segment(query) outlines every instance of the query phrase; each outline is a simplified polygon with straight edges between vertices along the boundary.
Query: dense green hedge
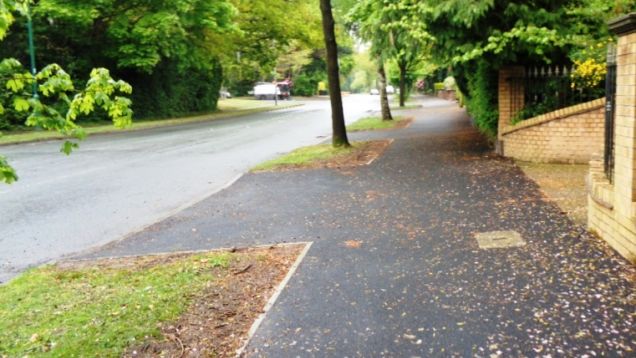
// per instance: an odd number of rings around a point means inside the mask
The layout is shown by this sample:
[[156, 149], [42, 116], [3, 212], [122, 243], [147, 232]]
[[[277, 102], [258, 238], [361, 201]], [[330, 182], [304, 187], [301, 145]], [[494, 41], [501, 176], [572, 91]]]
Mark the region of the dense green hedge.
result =
[[133, 85], [133, 109], [135, 113], [135, 118], [162, 118], [178, 116], [207, 111], [215, 110], [217, 106], [222, 79], [222, 70], [220, 65], [217, 61], [212, 70], [187, 69], [183, 70], [178, 69], [176, 64], [169, 62], [164, 62], [155, 68], [152, 74], [122, 73], [121, 77]]
[[469, 112], [473, 117], [478, 128], [491, 139], [495, 139], [497, 134], [498, 112], [498, 100], [497, 96], [498, 92], [498, 71], [491, 66], [487, 60], [481, 60], [477, 62], [473, 71], [467, 71], [465, 74], [467, 81], [468, 91], [461, 91], [469, 94], [465, 99], [466, 106]]
[[293, 84], [292, 95], [305, 96], [312, 96], [317, 94], [319, 82], [327, 80], [326, 67], [326, 63], [321, 57], [314, 57], [311, 63], [303, 67], [300, 73], [293, 78]]

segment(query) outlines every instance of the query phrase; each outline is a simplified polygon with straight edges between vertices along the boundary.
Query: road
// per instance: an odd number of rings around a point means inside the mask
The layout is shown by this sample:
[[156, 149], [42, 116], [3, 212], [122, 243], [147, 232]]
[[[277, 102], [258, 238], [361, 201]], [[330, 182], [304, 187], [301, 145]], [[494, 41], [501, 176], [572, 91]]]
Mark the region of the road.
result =
[[[183, 209], [216, 192], [258, 163], [298, 147], [323, 142], [331, 133], [330, 109], [328, 100], [309, 100], [301, 107], [210, 122], [136, 132], [129, 132], [89, 137], [69, 158], [59, 152], [60, 141], [52, 141], [0, 147], [0, 151], [18, 171], [21, 180], [12, 185], [0, 185], [0, 282], [4, 282], [29, 267], [95, 248], [126, 236]], [[379, 98], [365, 95], [354, 95], [343, 98], [348, 123], [379, 109]]]

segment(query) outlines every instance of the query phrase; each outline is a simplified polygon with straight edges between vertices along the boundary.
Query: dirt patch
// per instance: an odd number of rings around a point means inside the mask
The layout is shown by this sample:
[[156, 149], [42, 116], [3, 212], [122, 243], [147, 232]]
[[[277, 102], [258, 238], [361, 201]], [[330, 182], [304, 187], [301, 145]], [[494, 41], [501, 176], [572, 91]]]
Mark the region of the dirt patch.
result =
[[344, 246], [348, 248], [360, 248], [362, 245], [362, 241], [356, 240], [348, 240], [344, 242]]
[[344, 170], [371, 164], [376, 159], [383, 154], [392, 142], [392, 140], [373, 140], [375, 141], [360, 142], [347, 153], [338, 155], [327, 159], [315, 160], [301, 164], [285, 164], [279, 165], [272, 169], [262, 171], [271, 171], [275, 172], [311, 169], [321, 169], [325, 168], [336, 169], [340, 169]]
[[[190, 307], [177, 321], [162, 324], [160, 328], [163, 337], [159, 339], [148, 337], [146, 341], [126, 350], [123, 357], [235, 357], [237, 351], [244, 342], [251, 325], [263, 311], [264, 306], [297, 258], [305, 245], [300, 244], [249, 249], [227, 250], [233, 253], [229, 268], [211, 268], [216, 279], [194, 298]], [[96, 267], [141, 268], [169, 263], [190, 254], [169, 254], [163, 255], [110, 259], [95, 261], [67, 262], [58, 265], [62, 268], [74, 269], [84, 267]]]
[[388, 130], [400, 129], [407, 128], [411, 125], [414, 119], [413, 117], [409, 117], [402, 120], [398, 121], [394, 127], [387, 129]]
[[574, 222], [580, 225], [585, 226], [587, 222], [587, 191], [585, 181], [586, 176], [589, 170], [589, 165], [557, 164], [541, 164], [521, 162], [516, 163], [524, 172], [529, 177], [537, 183], [544, 195], [556, 203], [562, 211], [568, 215]]

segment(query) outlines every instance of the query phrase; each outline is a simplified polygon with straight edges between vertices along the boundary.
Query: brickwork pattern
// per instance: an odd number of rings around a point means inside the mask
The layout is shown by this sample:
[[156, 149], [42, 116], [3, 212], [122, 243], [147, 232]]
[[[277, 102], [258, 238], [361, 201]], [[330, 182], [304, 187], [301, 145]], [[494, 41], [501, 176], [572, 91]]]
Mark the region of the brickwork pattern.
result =
[[636, 263], [636, 207], [634, 202], [636, 198], [636, 120], [636, 33], [619, 36], [617, 51], [617, 79], [615, 133], [615, 158], [614, 183], [610, 184], [603, 173], [602, 161], [597, 160], [590, 162], [590, 173], [588, 179], [589, 192], [588, 219], [588, 226], [591, 231], [595, 232], [605, 240], [615, 249], [630, 261]]
[[512, 87], [509, 79], [512, 77], [517, 77], [522, 76], [525, 68], [518, 66], [504, 68], [499, 71], [498, 82], [498, 110], [499, 114], [498, 127], [498, 139], [501, 140], [503, 131], [504, 128], [512, 124], [512, 118], [518, 111], [522, 109], [518, 104], [523, 103], [523, 97], [517, 98], [513, 98], [512, 93]]
[[548, 163], [588, 163], [593, 154], [601, 151], [604, 145], [604, 128], [605, 116], [604, 107], [605, 99], [600, 99], [594, 101], [562, 109], [523, 121], [515, 125], [504, 126], [500, 130], [500, 135], [503, 142], [503, 152], [505, 156], [525, 161]]

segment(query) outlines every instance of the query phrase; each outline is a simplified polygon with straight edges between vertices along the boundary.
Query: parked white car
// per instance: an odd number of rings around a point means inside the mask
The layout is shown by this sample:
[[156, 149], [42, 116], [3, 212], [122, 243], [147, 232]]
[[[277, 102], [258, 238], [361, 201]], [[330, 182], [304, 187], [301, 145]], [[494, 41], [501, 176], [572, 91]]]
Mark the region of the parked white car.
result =
[[261, 82], [256, 85], [253, 90], [253, 95], [258, 99], [273, 99], [276, 95], [280, 95], [280, 90], [276, 84], [270, 83], [265, 83]]
[[370, 95], [379, 95], [379, 90], [375, 88], [374, 88], [370, 90]]
[[392, 85], [388, 85], [386, 88], [387, 94], [395, 94], [395, 89]]

